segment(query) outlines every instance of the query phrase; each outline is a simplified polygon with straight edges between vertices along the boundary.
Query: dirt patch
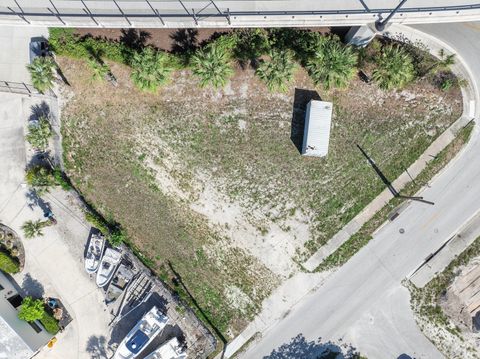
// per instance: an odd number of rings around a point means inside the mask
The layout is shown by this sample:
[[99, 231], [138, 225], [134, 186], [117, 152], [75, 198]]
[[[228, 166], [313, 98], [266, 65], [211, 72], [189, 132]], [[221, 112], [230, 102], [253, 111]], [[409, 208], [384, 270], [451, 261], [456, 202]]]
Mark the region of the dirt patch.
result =
[[[159, 29], [155, 28], [138, 30], [134, 29], [110, 29], [88, 28], [78, 28], [74, 31], [81, 36], [88, 36], [122, 42], [128, 45], [137, 45], [139, 41], [146, 45], [150, 45], [166, 51], [178, 52], [197, 47], [202, 45], [208, 40], [221, 34], [236, 31], [231, 28], [215, 28], [210, 29], [206, 28], [196, 29]], [[307, 28], [312, 31], [324, 33], [330, 32], [330, 28], [326, 27], [319, 27], [317, 28]]]

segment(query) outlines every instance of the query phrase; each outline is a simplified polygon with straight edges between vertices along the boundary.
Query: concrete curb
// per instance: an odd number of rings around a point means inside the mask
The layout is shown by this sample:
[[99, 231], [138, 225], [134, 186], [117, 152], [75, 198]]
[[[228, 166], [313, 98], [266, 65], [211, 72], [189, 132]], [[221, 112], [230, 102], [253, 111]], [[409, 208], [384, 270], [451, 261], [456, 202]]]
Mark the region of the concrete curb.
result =
[[[472, 73], [468, 66], [459, 54], [447, 44], [427, 34], [403, 25], [392, 25], [382, 36], [402, 41], [420, 42], [428, 47], [431, 54], [437, 56], [441, 48], [448, 53], [456, 53], [457, 62], [451, 69], [456, 75], [467, 80], [467, 86], [462, 88], [463, 112], [461, 116], [431, 144], [415, 162], [391, 184], [399, 191], [419, 175], [429, 162], [453, 140], [458, 131], [470, 121], [478, 116], [480, 109], [476, 104], [480, 103], [480, 95], [477, 84], [473, 79]], [[385, 189], [345, 226], [302, 265], [309, 271], [314, 271], [328, 256], [334, 252], [380, 210], [388, 203], [392, 196], [389, 190]], [[478, 129], [473, 135], [478, 135]]]

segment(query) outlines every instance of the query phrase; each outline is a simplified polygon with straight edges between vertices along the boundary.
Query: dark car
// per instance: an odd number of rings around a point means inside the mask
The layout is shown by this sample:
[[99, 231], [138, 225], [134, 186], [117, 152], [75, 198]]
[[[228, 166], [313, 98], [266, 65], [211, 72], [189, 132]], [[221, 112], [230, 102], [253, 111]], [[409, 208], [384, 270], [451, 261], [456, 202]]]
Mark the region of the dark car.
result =
[[34, 62], [32, 61], [37, 57], [44, 57], [49, 56], [48, 42], [47, 41], [44, 37], [33, 37], [35, 38], [31, 38], [30, 44], [29, 49], [30, 47], [30, 62]]

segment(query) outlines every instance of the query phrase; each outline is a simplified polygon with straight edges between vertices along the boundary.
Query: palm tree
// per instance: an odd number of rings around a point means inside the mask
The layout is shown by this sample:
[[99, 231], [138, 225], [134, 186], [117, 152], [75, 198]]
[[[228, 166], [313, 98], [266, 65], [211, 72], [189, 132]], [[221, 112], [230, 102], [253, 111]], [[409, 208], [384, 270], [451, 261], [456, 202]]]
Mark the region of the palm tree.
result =
[[24, 234], [25, 238], [30, 239], [39, 236], [43, 236], [42, 228], [46, 226], [48, 223], [48, 221], [34, 220], [36, 221], [29, 220], [24, 223], [21, 228], [24, 232]]
[[28, 133], [26, 136], [26, 140], [36, 149], [41, 151], [45, 151], [48, 146], [48, 143], [52, 133], [50, 122], [48, 120], [45, 116], [41, 116], [38, 120], [38, 123], [33, 124], [28, 126]]
[[448, 56], [442, 48], [439, 52], [439, 59], [434, 59], [436, 60], [434, 64], [425, 72], [426, 76], [428, 74], [437, 74], [438, 72], [445, 71], [449, 71], [452, 65], [454, 65], [456, 61], [456, 55], [454, 54], [448, 54]]
[[286, 92], [288, 89], [288, 83], [292, 81], [296, 65], [293, 59], [293, 55], [292, 51], [286, 50], [272, 50], [270, 54], [270, 61], [262, 61], [256, 71], [257, 76], [264, 82], [270, 91], [275, 91]]
[[270, 45], [268, 33], [265, 29], [255, 28], [256, 29], [248, 28], [243, 29], [237, 29], [234, 33], [237, 39], [234, 50], [233, 48], [234, 57], [244, 64], [247, 61], [255, 61], [261, 56], [269, 52]]
[[53, 87], [54, 77], [54, 70], [56, 65], [51, 57], [36, 57], [31, 64], [27, 65], [27, 68], [30, 73], [33, 85], [41, 94]]
[[110, 71], [108, 65], [98, 60], [92, 56], [87, 58], [87, 62], [91, 69], [93, 73], [92, 78], [97, 81], [104, 80]]
[[372, 78], [378, 83], [380, 88], [388, 90], [395, 88], [402, 88], [415, 78], [415, 70], [412, 57], [403, 49], [398, 45], [391, 44], [383, 47], [382, 52], [377, 60], [377, 67], [373, 70]]
[[165, 83], [169, 80], [170, 75], [174, 68], [169, 57], [165, 52], [159, 51], [155, 51], [154, 49], [147, 47], [141, 52], [135, 52], [133, 56], [131, 64], [132, 68], [131, 78], [137, 87], [144, 91], [156, 92], [159, 86]]
[[352, 47], [343, 45], [337, 37], [319, 37], [316, 42], [316, 50], [312, 58], [308, 59], [306, 67], [311, 77], [315, 84], [322, 83], [325, 89], [336, 88], [343, 88], [347, 86], [349, 82], [356, 74], [357, 56]]
[[37, 191], [38, 194], [41, 194], [45, 192], [48, 192], [49, 188], [55, 184], [55, 180], [51, 170], [45, 167], [39, 165], [31, 167], [27, 170], [26, 175], [26, 182]]
[[229, 56], [227, 55], [227, 51], [221, 46], [207, 46], [207, 49], [199, 49], [192, 58], [191, 61], [192, 70], [193, 74], [199, 78], [200, 84], [203, 87], [211, 85], [215, 88], [224, 87], [234, 72], [234, 71], [231, 65]]

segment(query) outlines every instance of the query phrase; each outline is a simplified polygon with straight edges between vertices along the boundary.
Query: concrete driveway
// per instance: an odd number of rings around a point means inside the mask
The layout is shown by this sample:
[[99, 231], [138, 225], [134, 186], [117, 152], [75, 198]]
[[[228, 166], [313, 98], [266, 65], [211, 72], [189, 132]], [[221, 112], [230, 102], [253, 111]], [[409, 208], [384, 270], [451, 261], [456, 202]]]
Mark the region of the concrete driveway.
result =
[[[18, 284], [29, 294], [59, 297], [66, 307], [73, 320], [63, 333], [57, 335], [58, 341], [52, 349], [45, 348], [36, 358], [97, 358], [106, 357], [104, 345], [109, 331], [108, 324], [111, 318], [105, 307], [103, 292], [98, 289], [93, 279], [89, 278], [83, 267], [83, 249], [91, 227], [84, 221], [79, 209], [73, 205], [74, 201], [64, 191], [51, 191], [46, 200], [50, 205], [59, 223], [54, 227], [45, 228], [43, 237], [27, 240], [23, 239], [26, 255], [25, 270], [14, 277]], [[19, 95], [0, 93], [0, 169], [0, 221], [15, 230], [22, 237], [21, 225], [27, 220], [43, 219], [43, 212], [38, 205], [31, 205], [27, 197], [28, 189], [23, 185], [27, 154], [24, 139], [24, 123], [31, 113], [31, 107], [40, 103], [40, 99]]]
[[0, 26], [0, 42], [2, 49], [0, 52], [0, 81], [23, 82], [27, 84], [31, 84], [30, 76], [26, 68], [26, 64], [30, 63], [29, 45], [31, 37], [48, 36], [48, 29], [45, 27], [22, 27]]

